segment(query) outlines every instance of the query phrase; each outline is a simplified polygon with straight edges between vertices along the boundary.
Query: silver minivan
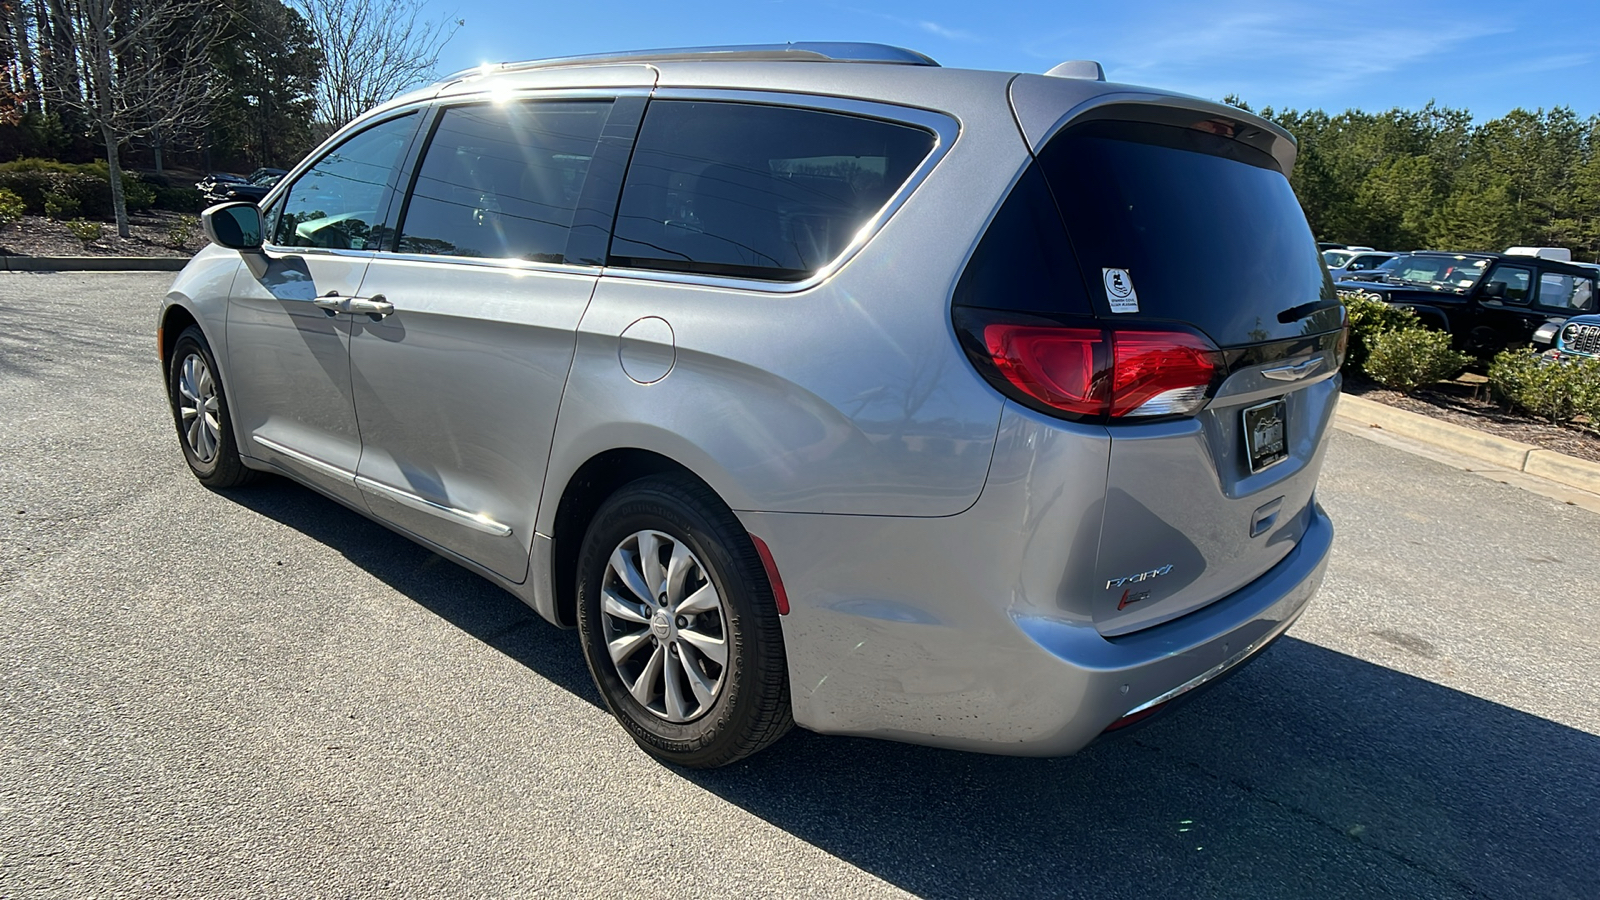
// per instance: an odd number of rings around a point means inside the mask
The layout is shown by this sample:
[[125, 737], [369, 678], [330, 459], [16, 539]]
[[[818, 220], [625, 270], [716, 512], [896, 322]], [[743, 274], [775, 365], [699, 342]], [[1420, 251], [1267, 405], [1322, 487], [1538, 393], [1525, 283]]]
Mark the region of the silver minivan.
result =
[[1107, 83], [1094, 63], [1066, 64], [1045, 75], [943, 69], [919, 53], [872, 45], [796, 44], [682, 50], [484, 66], [380, 106], [342, 129], [285, 177], [259, 206], [226, 203], [203, 214], [210, 245], [178, 276], [160, 312], [158, 341], [183, 455], [203, 484], [229, 489], [270, 471], [307, 485], [491, 580], [578, 635], [599, 690], [623, 727], [652, 755], [684, 766], [721, 766], [768, 746], [791, 726], [1003, 754], [1062, 755], [1160, 711], [1254, 657], [1293, 623], [1320, 584], [1334, 532], [1314, 493], [1338, 392], [1345, 318], [1288, 180], [1296, 145], [1282, 129], [1238, 109], [1161, 91]]

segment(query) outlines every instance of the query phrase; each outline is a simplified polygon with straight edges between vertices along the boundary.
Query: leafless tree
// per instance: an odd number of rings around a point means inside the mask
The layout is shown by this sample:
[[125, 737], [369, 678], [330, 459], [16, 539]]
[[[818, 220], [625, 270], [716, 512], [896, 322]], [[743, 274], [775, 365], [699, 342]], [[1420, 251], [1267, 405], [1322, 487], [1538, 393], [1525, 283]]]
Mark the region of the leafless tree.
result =
[[207, 26], [208, 0], [51, 0], [62, 7], [77, 68], [75, 75], [85, 89], [80, 96], [64, 92], [55, 99], [78, 112], [104, 141], [118, 235], [127, 238], [130, 233], [118, 151], [121, 144], [138, 137], [173, 133], [198, 125], [203, 119], [215, 85], [209, 58], [214, 29]]
[[325, 60], [317, 92], [318, 125], [334, 129], [371, 107], [434, 77], [440, 51], [464, 22], [448, 18], [432, 19], [424, 17], [425, 0], [288, 0], [307, 20]]

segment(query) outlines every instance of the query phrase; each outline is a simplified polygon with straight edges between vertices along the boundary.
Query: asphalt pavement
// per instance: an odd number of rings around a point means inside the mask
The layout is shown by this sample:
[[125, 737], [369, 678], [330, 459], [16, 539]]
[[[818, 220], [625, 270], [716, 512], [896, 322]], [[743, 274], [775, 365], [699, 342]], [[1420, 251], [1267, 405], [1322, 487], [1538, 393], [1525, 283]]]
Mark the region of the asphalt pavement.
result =
[[756, 758], [718, 772], [677, 772], [643, 755], [600, 707], [575, 641], [490, 584], [284, 479], [236, 492], [209, 492], [189, 477], [178, 450], [154, 358], [154, 315], [170, 274], [0, 274], [0, 897], [624, 896], [643, 897], [1377, 897], [1600, 898], [1600, 515], [1337, 431], [1319, 493], [1340, 529], [1325, 589], [1290, 634], [1236, 676], [1171, 715], [1068, 759], [1038, 760], [982, 756], [796, 732]]

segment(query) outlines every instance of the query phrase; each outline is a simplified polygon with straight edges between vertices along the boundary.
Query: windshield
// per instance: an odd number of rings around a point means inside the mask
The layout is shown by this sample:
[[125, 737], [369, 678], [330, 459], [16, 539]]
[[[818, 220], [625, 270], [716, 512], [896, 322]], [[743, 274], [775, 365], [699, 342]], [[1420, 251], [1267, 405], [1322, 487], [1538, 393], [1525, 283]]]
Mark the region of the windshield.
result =
[[1389, 273], [1391, 280], [1439, 288], [1466, 289], [1473, 287], [1482, 276], [1488, 264], [1489, 259], [1458, 256], [1413, 256], [1400, 259]]
[[1343, 250], [1328, 250], [1321, 253], [1325, 264], [1331, 268], [1341, 267], [1356, 255], [1354, 252]]

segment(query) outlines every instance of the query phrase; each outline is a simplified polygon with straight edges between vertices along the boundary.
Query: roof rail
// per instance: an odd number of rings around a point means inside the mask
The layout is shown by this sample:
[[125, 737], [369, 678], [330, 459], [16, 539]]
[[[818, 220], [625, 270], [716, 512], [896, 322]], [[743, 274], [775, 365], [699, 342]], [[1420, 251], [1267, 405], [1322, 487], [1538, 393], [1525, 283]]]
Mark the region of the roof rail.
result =
[[882, 44], [847, 42], [793, 42], [785, 43], [671, 48], [585, 55], [481, 65], [448, 75], [443, 81], [452, 81], [471, 76], [552, 67], [609, 63], [663, 61], [827, 61], [929, 66], [938, 67], [938, 63], [926, 55], [912, 50]]

